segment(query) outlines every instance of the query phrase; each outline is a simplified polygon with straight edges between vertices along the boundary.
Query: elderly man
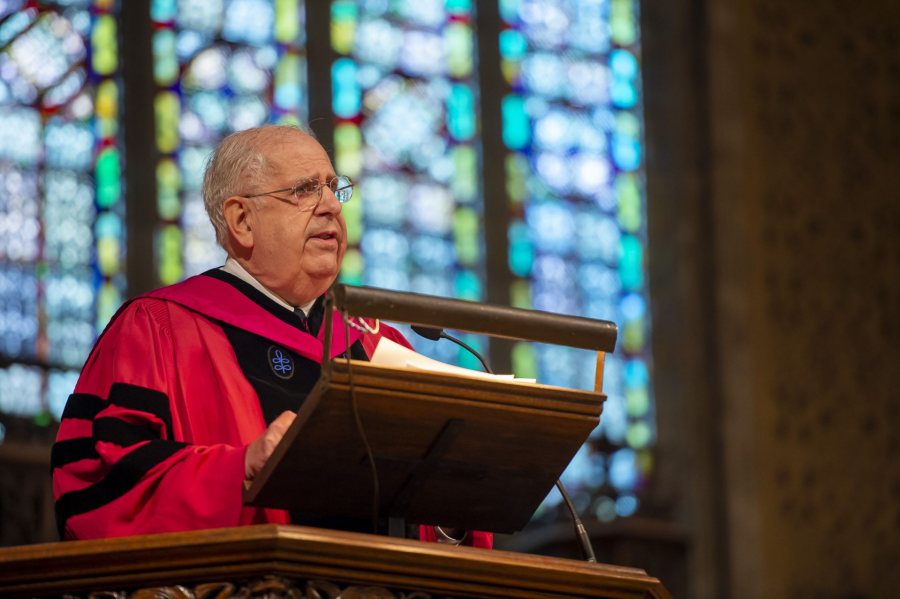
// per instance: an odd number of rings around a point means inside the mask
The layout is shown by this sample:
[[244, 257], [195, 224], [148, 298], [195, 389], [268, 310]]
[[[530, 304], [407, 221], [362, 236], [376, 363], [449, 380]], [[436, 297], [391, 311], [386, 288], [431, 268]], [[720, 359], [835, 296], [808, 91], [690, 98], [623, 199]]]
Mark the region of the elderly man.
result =
[[[65, 409], [52, 459], [57, 521], [61, 538], [92, 538], [232, 526], [262, 522], [289, 523], [292, 516], [283, 511], [242, 506], [242, 485], [260, 471], [318, 377], [323, 350], [322, 337], [324, 315], [323, 296], [337, 277], [346, 248], [346, 225], [340, 210], [352, 194], [352, 181], [336, 174], [324, 149], [309, 135], [293, 127], [267, 126], [232, 134], [217, 147], [206, 170], [203, 193], [207, 211], [228, 258], [224, 266], [132, 300], [119, 310], [95, 345]], [[334, 337], [333, 352], [367, 360], [382, 336], [407, 344], [398, 331], [382, 325], [377, 335], [354, 330], [347, 350], [343, 334]], [[422, 526], [419, 538], [447, 540], [440, 529]], [[490, 547], [490, 534], [472, 533], [465, 543]], [[322, 524], [299, 515], [295, 522]]]

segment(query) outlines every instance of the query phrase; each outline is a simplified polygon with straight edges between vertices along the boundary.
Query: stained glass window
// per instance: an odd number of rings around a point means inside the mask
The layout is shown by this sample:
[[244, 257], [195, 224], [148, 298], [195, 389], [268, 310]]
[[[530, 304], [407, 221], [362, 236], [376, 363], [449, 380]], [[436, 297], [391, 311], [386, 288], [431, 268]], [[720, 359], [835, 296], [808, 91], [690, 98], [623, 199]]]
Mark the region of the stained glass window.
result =
[[223, 263], [225, 254], [217, 245], [200, 194], [205, 163], [216, 143], [229, 133], [270, 122], [303, 123], [307, 117], [304, 6], [302, 0], [152, 0], [154, 75], [157, 87], [155, 100], [156, 144], [161, 157], [156, 167], [158, 228], [155, 237], [157, 271], [160, 282], [166, 285]]
[[[621, 334], [617, 352], [606, 357], [604, 389], [608, 396], [600, 426], [563, 475], [579, 508], [604, 521], [633, 514], [638, 506], [638, 494], [652, 467], [650, 448], [655, 434], [650, 381], [648, 299], [644, 268], [646, 234], [642, 168], [642, 129], [638, 0], [501, 0], [499, 4], [503, 27], [499, 40], [502, 71], [510, 92], [502, 100], [503, 139], [507, 149], [506, 178], [509, 201], [508, 262], [513, 279], [510, 291], [513, 305], [618, 322]], [[592, 389], [595, 355], [591, 352], [522, 343], [513, 349], [513, 367], [519, 375], [533, 375], [548, 384]], [[551, 507], [559, 498], [553, 494], [543, 508]]]
[[[478, 103], [474, 4], [468, 0], [412, 0], [385, 2], [338, 0], [331, 4], [332, 47], [339, 56], [332, 66], [332, 94], [335, 119], [334, 146], [336, 169], [360, 181], [353, 201], [345, 206], [351, 245], [344, 262], [342, 279], [350, 283], [474, 300], [483, 300], [483, 263], [482, 200], [479, 181]], [[428, 342], [412, 335], [411, 339], [424, 353], [479, 368], [473, 357], [450, 344]], [[474, 345], [480, 341], [466, 337]]]
[[58, 415], [95, 338], [121, 302], [124, 286], [124, 241], [119, 103], [122, 88], [119, 80], [117, 4], [111, 0], [8, 1], [0, 2], [0, 353], [10, 365], [0, 369], [0, 412], [33, 418], [45, 424]]

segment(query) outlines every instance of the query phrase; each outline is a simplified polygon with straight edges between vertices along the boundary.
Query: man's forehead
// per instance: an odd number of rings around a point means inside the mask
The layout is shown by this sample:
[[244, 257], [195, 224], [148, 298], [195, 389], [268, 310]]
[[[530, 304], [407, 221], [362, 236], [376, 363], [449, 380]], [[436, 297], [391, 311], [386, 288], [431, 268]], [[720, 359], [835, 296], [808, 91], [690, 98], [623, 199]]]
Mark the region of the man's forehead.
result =
[[297, 130], [296, 132], [279, 133], [260, 140], [260, 150], [268, 160], [285, 167], [291, 164], [294, 168], [301, 167], [303, 163], [313, 163], [330, 162], [327, 154], [324, 149], [315, 138]]

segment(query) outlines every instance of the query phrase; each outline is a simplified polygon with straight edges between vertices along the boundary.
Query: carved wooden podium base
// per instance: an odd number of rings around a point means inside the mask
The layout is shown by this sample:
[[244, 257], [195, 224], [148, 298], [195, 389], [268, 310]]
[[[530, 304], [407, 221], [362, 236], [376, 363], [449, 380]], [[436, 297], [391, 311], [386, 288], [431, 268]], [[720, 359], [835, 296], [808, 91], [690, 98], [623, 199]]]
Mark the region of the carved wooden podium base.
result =
[[118, 598], [226, 599], [230, 597], [303, 598], [317, 599], [386, 598], [426, 599], [444, 597], [548, 597], [671, 598], [660, 582], [637, 569], [499, 551], [447, 546], [385, 537], [301, 527], [264, 525], [240, 528], [16, 547], [0, 550], [0, 597], [71, 596], [109, 599]]

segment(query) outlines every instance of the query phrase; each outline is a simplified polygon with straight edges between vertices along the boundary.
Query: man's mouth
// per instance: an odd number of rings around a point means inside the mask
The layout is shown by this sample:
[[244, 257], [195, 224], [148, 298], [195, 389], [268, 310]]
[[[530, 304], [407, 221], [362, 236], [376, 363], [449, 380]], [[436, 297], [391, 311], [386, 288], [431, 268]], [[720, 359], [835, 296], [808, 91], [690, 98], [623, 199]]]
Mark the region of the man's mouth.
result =
[[312, 236], [311, 239], [317, 239], [325, 241], [337, 240], [337, 234], [334, 232], [327, 231], [329, 232], [323, 232]]

